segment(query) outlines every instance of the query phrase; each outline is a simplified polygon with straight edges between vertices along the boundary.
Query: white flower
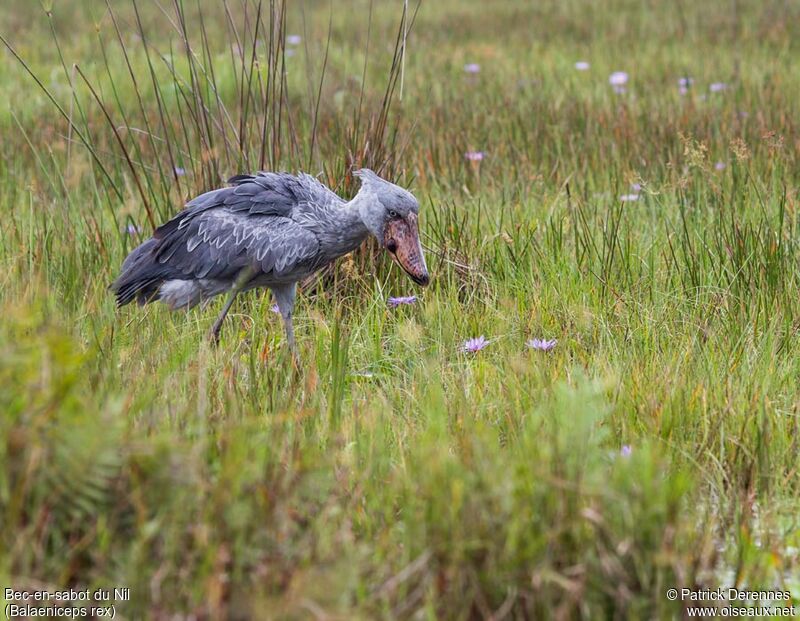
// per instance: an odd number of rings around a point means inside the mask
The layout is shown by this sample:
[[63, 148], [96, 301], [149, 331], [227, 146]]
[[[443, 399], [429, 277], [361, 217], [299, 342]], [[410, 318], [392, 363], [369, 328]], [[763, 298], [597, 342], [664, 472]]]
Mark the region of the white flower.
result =
[[354, 377], [368, 378], [373, 378], [375, 374], [373, 372], [364, 370], [366, 371], [361, 371], [353, 372], [351, 375]]
[[286, 40], [287, 44], [292, 45], [299, 45], [301, 41], [302, 40], [300, 35], [295, 34], [291, 34], [286, 37]]
[[576, 70], [583, 71], [587, 71], [590, 67], [590, 63], [586, 61], [577, 61], [574, 66]]
[[639, 195], [634, 193], [630, 194], [625, 194], [620, 196], [620, 201], [625, 202], [629, 202], [636, 201], [639, 199]]

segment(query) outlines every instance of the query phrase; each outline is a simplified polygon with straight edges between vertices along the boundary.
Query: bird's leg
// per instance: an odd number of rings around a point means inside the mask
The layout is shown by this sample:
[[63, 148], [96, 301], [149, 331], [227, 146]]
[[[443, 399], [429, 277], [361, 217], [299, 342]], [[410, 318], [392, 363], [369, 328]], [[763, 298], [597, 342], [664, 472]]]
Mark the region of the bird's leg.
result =
[[288, 345], [292, 353], [295, 363], [298, 363], [298, 352], [295, 339], [292, 317], [295, 302], [296, 290], [296, 285], [294, 284], [274, 287], [272, 289], [274, 295], [284, 323]]
[[209, 335], [213, 344], [218, 346], [222, 324], [236, 297], [240, 290], [240, 288], [233, 287], [230, 292], [227, 300], [220, 314], [214, 323], [210, 332]]
[[244, 268], [237, 276], [236, 280], [232, 286], [227, 300], [219, 316], [213, 325], [209, 335], [214, 345], [218, 344], [222, 324], [232, 305], [238, 293], [242, 290], [253, 275], [253, 270], [250, 268]]

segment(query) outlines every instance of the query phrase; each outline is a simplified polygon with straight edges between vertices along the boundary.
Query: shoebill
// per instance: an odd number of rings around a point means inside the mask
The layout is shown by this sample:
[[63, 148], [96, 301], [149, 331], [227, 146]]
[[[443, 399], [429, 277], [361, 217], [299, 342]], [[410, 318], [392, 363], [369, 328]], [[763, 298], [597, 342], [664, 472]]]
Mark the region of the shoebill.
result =
[[230, 187], [209, 191], [190, 201], [182, 212], [156, 229], [152, 237], [133, 250], [124, 261], [120, 275], [111, 286], [120, 307], [134, 300], [141, 304], [156, 301], [164, 302], [171, 310], [188, 309], [217, 295], [228, 294], [227, 301], [209, 333], [214, 342], [218, 342], [222, 324], [237, 295], [251, 289], [266, 287], [272, 290], [285, 326], [287, 342], [293, 353], [296, 347], [292, 320], [297, 283], [360, 246], [371, 234], [418, 286], [427, 286], [429, 277], [419, 238], [418, 225], [419, 203], [410, 192], [381, 178], [369, 169], [354, 172], [361, 182], [360, 190], [352, 200], [346, 201], [310, 175], [267, 172], [235, 176], [229, 180]]

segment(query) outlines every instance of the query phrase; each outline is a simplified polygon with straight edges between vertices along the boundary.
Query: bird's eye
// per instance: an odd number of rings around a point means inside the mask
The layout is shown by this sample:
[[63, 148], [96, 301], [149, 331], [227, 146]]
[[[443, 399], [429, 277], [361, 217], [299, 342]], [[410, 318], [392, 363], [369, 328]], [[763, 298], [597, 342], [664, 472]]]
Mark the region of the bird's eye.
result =
[[392, 218], [394, 219], [399, 217], [398, 213], [395, 211], [394, 210], [390, 210], [389, 213], [390, 218]]

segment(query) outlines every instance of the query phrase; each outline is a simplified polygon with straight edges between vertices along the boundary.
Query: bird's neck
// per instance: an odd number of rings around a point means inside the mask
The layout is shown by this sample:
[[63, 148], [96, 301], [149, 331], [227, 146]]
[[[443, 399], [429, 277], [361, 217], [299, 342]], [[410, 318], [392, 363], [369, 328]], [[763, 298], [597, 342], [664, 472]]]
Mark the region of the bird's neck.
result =
[[328, 222], [321, 232], [324, 237], [324, 245], [331, 260], [348, 253], [360, 246], [369, 235], [369, 231], [361, 217], [360, 200], [358, 196], [339, 208], [330, 211], [327, 216]]

